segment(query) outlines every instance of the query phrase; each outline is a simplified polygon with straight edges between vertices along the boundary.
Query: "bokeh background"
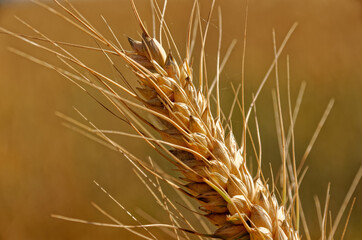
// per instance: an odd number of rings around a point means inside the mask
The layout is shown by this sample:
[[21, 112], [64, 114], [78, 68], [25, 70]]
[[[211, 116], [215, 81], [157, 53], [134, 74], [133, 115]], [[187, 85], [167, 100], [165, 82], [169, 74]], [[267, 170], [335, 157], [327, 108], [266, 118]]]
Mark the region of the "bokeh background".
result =
[[[55, 213], [95, 221], [108, 222], [106, 218], [94, 209], [90, 203], [95, 202], [126, 224], [134, 224], [131, 219], [94, 184], [93, 180], [97, 181], [128, 209], [146, 223], [151, 220], [140, 213], [144, 211], [163, 222], [168, 221], [167, 217], [156, 205], [149, 194], [132, 172], [130, 164], [120, 155], [63, 126], [61, 121], [54, 113], [59, 111], [81, 120], [72, 107], [77, 108], [97, 125], [104, 128], [121, 130], [123, 126], [79, 89], [54, 72], [30, 62], [8, 51], [7, 47], [13, 47], [56, 64], [60, 63], [56, 59], [25, 43], [2, 34], [0, 40], [0, 239], [127, 239], [132, 238], [123, 230], [71, 223], [51, 218], [51, 214]], [[362, 161], [361, 151], [362, 133], [362, 1], [355, 0], [259, 1], [249, 1], [248, 33], [246, 49], [246, 97], [248, 103], [273, 59], [272, 28], [276, 31], [277, 46], [281, 43], [283, 37], [294, 22], [299, 23], [280, 60], [282, 102], [287, 123], [286, 73], [286, 54], [290, 55], [292, 97], [294, 103], [301, 83], [305, 81], [307, 86], [299, 117], [295, 127], [297, 160], [301, 158], [324, 110], [331, 98], [335, 98], [335, 105], [313, 148], [307, 162], [309, 169], [300, 190], [304, 208], [314, 240], [320, 235], [313, 196], [317, 195], [324, 205], [326, 186], [331, 182], [331, 215], [335, 216]], [[16, 32], [33, 34], [13, 17], [18, 16], [27, 21], [54, 39], [95, 46], [94, 41], [40, 7], [26, 1], [6, 1], [0, 5], [0, 25]], [[245, 1], [216, 1], [223, 11], [223, 53], [234, 38], [238, 42], [222, 75], [222, 99], [225, 113], [229, 112], [232, 95], [230, 81], [237, 85], [241, 78], [242, 37], [244, 29]], [[126, 47], [126, 35], [137, 37], [139, 30], [132, 12], [130, 2], [125, 0], [103, 1], [73, 1], [76, 7], [98, 28], [107, 31], [99, 15], [105, 16], [122, 43]], [[264, 163], [272, 162], [276, 172], [281, 160], [277, 143], [271, 91], [276, 87], [273, 75], [269, 80], [257, 103], [263, 146]], [[183, 53], [188, 19], [192, 1], [169, 1], [166, 19]], [[345, 239], [359, 239], [362, 235], [362, 189], [361, 183], [354, 194], [357, 198]], [[209, 40], [207, 44], [209, 79], [215, 75], [218, 24], [217, 15], [213, 14], [211, 22]], [[91, 66], [113, 75], [105, 58], [100, 55], [82, 50], [72, 49]], [[142, 142], [119, 138], [118, 140], [132, 152], [144, 159], [152, 153]], [[148, 26], [152, 25], [149, 1], [135, 1]], [[202, 0], [202, 16], [207, 17], [210, 1]], [[232, 122], [237, 130], [240, 116], [236, 114]], [[342, 233], [345, 217], [338, 232]], [[160, 166], [164, 162], [156, 157]]]

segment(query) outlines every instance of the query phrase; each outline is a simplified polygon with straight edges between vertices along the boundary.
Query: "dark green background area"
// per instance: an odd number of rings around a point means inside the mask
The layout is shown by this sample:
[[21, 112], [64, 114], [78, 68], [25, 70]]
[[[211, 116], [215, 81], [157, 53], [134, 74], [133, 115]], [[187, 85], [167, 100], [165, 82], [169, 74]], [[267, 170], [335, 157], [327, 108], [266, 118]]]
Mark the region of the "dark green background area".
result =
[[[0, 34], [0, 239], [129, 239], [130, 235], [123, 230], [70, 223], [51, 218], [53, 213], [95, 221], [109, 221], [93, 208], [89, 202], [96, 203], [126, 224], [136, 224], [92, 182], [97, 181], [128, 209], [138, 217], [141, 210], [164, 222], [168, 222], [168, 216], [159, 208], [145, 188], [131, 170], [131, 165], [120, 155], [64, 127], [53, 112], [59, 111], [82, 120], [73, 109], [73, 105], [101, 128], [123, 130], [127, 127], [115, 119], [80, 90], [57, 74], [9, 52], [7, 46], [14, 47], [55, 64], [61, 64], [54, 57], [9, 36]], [[294, 21], [300, 23], [282, 54], [279, 64], [282, 104], [286, 127], [289, 126], [287, 102], [286, 59], [289, 54], [291, 73], [291, 92], [294, 104], [301, 83], [306, 82], [306, 91], [295, 128], [296, 158], [300, 160], [317, 125], [330, 99], [335, 98], [335, 105], [313, 148], [306, 164], [309, 168], [300, 188], [302, 201], [313, 239], [320, 235], [313, 196], [317, 195], [324, 205], [327, 184], [331, 182], [331, 213], [334, 218], [361, 163], [362, 121], [362, 2], [356, 0], [336, 1], [311, 0], [303, 1], [265, 1], [255, 0], [249, 2], [245, 73], [246, 85], [246, 103], [250, 105], [251, 99], [274, 57], [272, 32], [275, 28], [278, 47]], [[236, 38], [238, 42], [221, 76], [221, 98], [223, 111], [228, 115], [233, 96], [230, 84], [239, 85], [241, 78], [242, 41], [244, 29], [245, 1], [230, 0], [215, 2], [221, 7], [223, 15], [223, 55], [231, 41]], [[41, 8], [29, 3], [9, 4], [0, 7], [0, 25], [20, 33], [33, 34], [12, 17], [16, 15], [27, 21], [54, 39], [70, 42], [96, 46], [94, 41]], [[111, 38], [99, 16], [104, 15], [124, 46], [128, 46], [126, 36], [137, 37], [139, 32], [129, 1], [80, 1], [74, 3], [94, 25]], [[262, 141], [264, 170], [269, 171], [268, 162], [272, 163], [275, 175], [280, 162], [271, 93], [275, 86], [274, 72], [266, 85], [257, 103], [258, 116]], [[166, 19], [182, 54], [185, 48], [186, 31], [192, 1], [169, 1]], [[216, 11], [212, 16], [207, 45], [208, 78], [212, 79], [215, 74], [218, 32]], [[357, 198], [345, 239], [357, 239], [361, 236], [362, 216], [362, 189], [360, 184], [355, 194]], [[112, 70], [104, 56], [82, 50], [68, 48], [93, 67], [113, 77]], [[146, 160], [149, 154], [162, 166], [165, 162], [156, 155], [142, 141], [123, 138], [115, 139], [139, 157]], [[148, 27], [152, 26], [149, 1], [135, 1]], [[240, 139], [240, 113], [236, 111], [232, 120], [236, 136]], [[207, 18], [210, 1], [202, 0], [202, 17]], [[341, 235], [345, 220], [344, 216], [337, 238]], [[171, 171], [174, 167], [165, 164], [166, 170]], [[149, 219], [139, 217], [145, 224]]]

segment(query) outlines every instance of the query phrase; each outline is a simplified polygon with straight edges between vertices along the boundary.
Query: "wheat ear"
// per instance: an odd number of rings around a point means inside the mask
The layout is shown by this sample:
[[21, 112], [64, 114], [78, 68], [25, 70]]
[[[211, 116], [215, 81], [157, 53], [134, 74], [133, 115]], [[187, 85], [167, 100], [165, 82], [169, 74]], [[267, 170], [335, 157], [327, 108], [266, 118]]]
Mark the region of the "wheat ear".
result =
[[[204, 72], [204, 48], [206, 36], [201, 34], [202, 42], [199, 83], [199, 87], [195, 88], [193, 71], [190, 62], [193, 45], [188, 37], [186, 58], [177, 62], [171, 52], [167, 53], [161, 44], [148, 33], [141, 20], [132, 1], [133, 7], [142, 30], [141, 40], [128, 39], [132, 50], [126, 51], [105, 38], [68, 2], [70, 10], [55, 0], [53, 1], [69, 14], [75, 21], [38, 1], [34, 1], [78, 28], [108, 49], [90, 47], [53, 41], [25, 22], [21, 21], [41, 37], [34, 37], [16, 34], [0, 27], [1, 31], [23, 40], [56, 56], [77, 74], [72, 73], [17, 51], [16, 53], [58, 72], [69, 80], [91, 86], [102, 93], [117, 109], [122, 116], [121, 120], [128, 124], [144, 139], [151, 145], [155, 143], [170, 155], [169, 159], [175, 164], [183, 175], [182, 191], [191, 197], [198, 200], [205, 217], [218, 228], [213, 234], [201, 234], [194, 231], [181, 229], [201, 236], [225, 239], [256, 240], [283, 239], [301, 239], [298, 230], [298, 174], [294, 165], [294, 173], [289, 174], [291, 179], [287, 187], [285, 160], [282, 176], [283, 180], [283, 201], [280, 205], [274, 193], [274, 183], [271, 190], [264, 179], [259, 165], [257, 176], [253, 177], [247, 167], [245, 143], [248, 119], [261, 89], [274, 66], [277, 70], [277, 60], [281, 50], [275, 52], [275, 59], [262, 82], [247, 113], [243, 112], [244, 122], [244, 145], [239, 147], [231, 130], [226, 133], [221, 120], [219, 92], [216, 99], [217, 105], [216, 117], [211, 113], [210, 93]], [[140, 85], [135, 92], [125, 78], [127, 88], [106, 76], [89, 67], [60, 46], [65, 45], [103, 52], [114, 66], [107, 54], [112, 54], [124, 59], [139, 80]], [[157, 173], [107, 137], [103, 132], [92, 125], [96, 133], [103, 141], [96, 140], [115, 149], [145, 169], [161, 178]], [[345, 207], [362, 174], [362, 168], [360, 168], [354, 182], [328, 239], [332, 238]], [[88, 71], [102, 86], [97, 85], [73, 67], [70, 63]], [[171, 38], [156, 1], [153, 1], [159, 18], [167, 37]], [[162, 141], [153, 137], [140, 123], [142, 122], [157, 131], [162, 136]], [[326, 239], [327, 214], [328, 200], [324, 212], [322, 239]], [[133, 109], [133, 107], [153, 115], [154, 119], [147, 121]], [[153, 227], [167, 227], [173, 229], [180, 229], [176, 224], [167, 226], [156, 224], [137, 226], [142, 228]], [[32, 40], [50, 42], [58, 50], [53, 50]], [[118, 95], [117, 90], [123, 91], [139, 103], [136, 103]], [[127, 226], [118, 223], [105, 226], [120, 227], [132, 229], [136, 226]], [[280, 102], [278, 101], [276, 116], [280, 118]], [[286, 192], [291, 201], [291, 206], [286, 206]], [[306, 221], [302, 211], [300, 211], [303, 225]], [[312, 137], [312, 145], [321, 126], [318, 126], [317, 134]], [[332, 104], [327, 109], [321, 125], [329, 111]], [[308, 146], [303, 162], [308, 154], [311, 146]], [[192, 20], [190, 21], [189, 36], [191, 33]], [[77, 219], [57, 217], [72, 221]], [[293, 205], [297, 211], [293, 217]], [[242, 102], [241, 110], [244, 111], [244, 102]], [[172, 182], [175, 189], [181, 189]], [[172, 146], [167, 150], [164, 145]], [[191, 16], [196, 8], [194, 4]], [[292, 196], [293, 187], [296, 193]], [[305, 238], [310, 239], [307, 232]], [[77, 222], [90, 223], [86, 221]], [[106, 106], [101, 105], [110, 111]]]
[[260, 177], [253, 178], [248, 169], [243, 154], [243, 149], [239, 148], [231, 130], [226, 134], [218, 115], [215, 119], [210, 109], [210, 102], [203, 92], [204, 84], [198, 90], [193, 83], [193, 71], [187, 57], [181, 64], [176, 61], [171, 52], [167, 53], [159, 42], [149, 34], [139, 19], [142, 30], [142, 36], [141, 40], [128, 39], [133, 51], [125, 52], [131, 60], [133, 70], [140, 81], [140, 85], [137, 89], [142, 97], [142, 101], [145, 106], [153, 111], [158, 113], [156, 117], [159, 123], [154, 127], [160, 134], [163, 140], [174, 148], [170, 151], [174, 157], [174, 162], [182, 174], [185, 182], [184, 188], [188, 195], [198, 200], [205, 216], [218, 228], [212, 236], [224, 239], [246, 239], [263, 240], [274, 239], [278, 240], [295, 239], [300, 239], [298, 232], [294, 229], [290, 217], [287, 213], [284, 206], [280, 206], [275, 195], [271, 193], [266, 184]]
[[[218, 228], [215, 232], [203, 236], [225, 239], [281, 240], [292, 239], [300, 239], [298, 231], [294, 230], [291, 218], [284, 206], [280, 206], [275, 195], [271, 193], [266, 183], [258, 176], [253, 178], [246, 165], [245, 156], [245, 149], [239, 147], [231, 130], [226, 134], [220, 118], [220, 110], [219, 105], [216, 119], [212, 115], [207, 88], [207, 84], [200, 73], [199, 89], [195, 87], [192, 67], [190, 63], [190, 43], [188, 43], [187, 56], [181, 64], [176, 61], [171, 52], [167, 53], [161, 44], [147, 32], [133, 4], [134, 9], [142, 30], [142, 40], [128, 39], [133, 51], [123, 51], [106, 39], [87, 22], [81, 15], [77, 16], [58, 2], [53, 0], [79, 22], [79, 25], [63, 15], [60, 16], [111, 49], [111, 51], [100, 49], [106, 54], [112, 53], [123, 58], [133, 70], [139, 81], [138, 94], [124, 87], [87, 66], [64, 49], [57, 42], [52, 40], [25, 22], [21, 20], [28, 27], [41, 36], [40, 40], [44, 40], [53, 44], [60, 52], [55, 51], [29, 40], [27, 36], [21, 36], [0, 27], [2, 31], [54, 54], [64, 62], [69, 61], [87, 70], [102, 83], [104, 88], [98, 87], [89, 80], [83, 76], [79, 78], [68, 72], [45, 63], [41, 64], [54, 69], [67, 78], [74, 78], [99, 90], [113, 103], [118, 100], [124, 107], [114, 104], [122, 114], [126, 109], [144, 121], [130, 106], [135, 106], [152, 114], [157, 121], [152, 121], [145, 123], [161, 135], [163, 142], [172, 147], [168, 152], [172, 156], [171, 160], [178, 168], [183, 175], [184, 185], [184, 193], [198, 200], [205, 217]], [[145, 107], [139, 105], [119, 96], [108, 84], [109, 82], [142, 103]], [[125, 121], [131, 125], [140, 135], [145, 136], [130, 120], [125, 116]], [[53, 12], [58, 13], [53, 9], [35, 1], [40, 5]], [[126, 150], [122, 149], [122, 153], [131, 156]], [[205, 61], [202, 54], [201, 63]], [[40, 62], [31, 57], [34, 62]], [[200, 72], [204, 69], [201, 64]], [[145, 137], [146, 141], [151, 140]]]

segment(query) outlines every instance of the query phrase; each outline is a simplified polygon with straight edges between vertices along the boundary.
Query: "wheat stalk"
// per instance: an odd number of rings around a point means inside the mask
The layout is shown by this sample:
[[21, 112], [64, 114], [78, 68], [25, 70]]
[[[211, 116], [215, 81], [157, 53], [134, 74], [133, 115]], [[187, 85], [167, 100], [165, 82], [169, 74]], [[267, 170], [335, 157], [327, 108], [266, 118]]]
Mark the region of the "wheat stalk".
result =
[[[59, 42], [52, 40], [25, 22], [21, 21], [40, 36], [36, 37], [20, 35], [1, 28], [4, 32], [28, 42], [55, 55], [73, 71], [70, 72], [15, 50], [19, 54], [56, 71], [82, 88], [87, 91], [81, 84], [90, 86], [101, 92], [117, 111], [109, 110], [132, 128], [138, 135], [120, 133], [128, 136], [141, 138], [176, 166], [182, 175], [182, 182], [140, 160], [121, 146], [110, 139], [107, 134], [116, 133], [101, 130], [89, 121], [90, 128], [63, 115], [58, 115], [77, 127], [96, 134], [96, 140], [122, 153], [132, 162], [139, 173], [143, 174], [147, 171], [156, 177], [156, 183], [152, 182], [158, 188], [160, 179], [190, 197], [197, 200], [203, 216], [216, 226], [216, 230], [212, 233], [203, 234], [196, 231], [187, 219], [183, 220], [189, 228], [181, 228], [179, 222], [170, 208], [177, 212], [179, 219], [184, 217], [159, 189], [163, 199], [157, 199], [169, 214], [172, 225], [154, 224], [137, 226], [146, 230], [152, 237], [147, 237], [133, 230], [136, 226], [125, 226], [111, 218], [116, 224], [92, 224], [114, 227], [122, 227], [148, 240], [155, 236], [146, 229], [150, 227], [161, 227], [174, 230], [179, 239], [177, 229], [204, 237], [227, 239], [277, 240], [292, 239], [301, 239], [299, 228], [300, 214], [306, 223], [300, 207], [298, 191], [300, 172], [295, 163], [295, 159], [288, 163], [288, 146], [294, 137], [293, 124], [295, 114], [291, 112], [290, 95], [289, 102], [291, 125], [291, 132], [286, 139], [281, 113], [280, 98], [278, 82], [278, 58], [295, 27], [294, 24], [278, 51], [274, 42], [275, 58], [253, 99], [248, 111], [245, 111], [244, 100], [240, 103], [237, 97], [240, 87], [234, 92], [236, 96], [233, 105], [238, 104], [243, 114], [243, 141], [239, 147], [230, 126], [228, 132], [223, 125], [219, 91], [221, 31], [221, 15], [219, 10], [220, 35], [217, 62], [217, 75], [210, 88], [205, 70], [205, 54], [204, 50], [211, 12], [204, 31], [200, 28], [202, 44], [200, 54], [199, 76], [195, 77], [191, 63], [193, 47], [192, 27], [201, 21], [194, 18], [200, 11], [196, 0], [190, 16], [188, 38], [185, 58], [181, 58], [173, 40], [167, 25], [164, 21], [164, 11], [154, 1], [154, 11], [160, 22], [160, 39], [163, 32], [170, 50], [172, 47], [179, 61], [171, 50], [166, 51], [162, 44], [147, 31], [132, 0], [132, 6], [142, 31], [141, 37], [137, 40], [128, 38], [132, 50], [125, 50], [120, 44], [116, 45], [102, 35], [67, 1], [68, 7], [55, 0], [58, 5], [72, 17], [69, 18], [56, 10], [37, 1], [37, 3], [64, 19], [84, 32], [106, 47], [94, 48]], [[256, 153], [258, 168], [256, 176], [252, 176], [247, 166], [246, 155], [247, 134], [249, 130], [248, 121], [255, 107], [256, 100], [273, 69], [275, 69], [277, 82], [276, 104], [276, 116], [279, 120], [280, 139], [283, 164], [281, 174], [282, 187], [281, 202], [276, 195], [274, 184], [270, 188], [261, 170], [261, 161]], [[117, 69], [109, 55], [120, 57], [130, 66], [140, 85], [135, 89], [125, 80], [125, 86], [89, 67], [62, 47], [64, 45], [80, 47], [90, 50], [102, 51], [113, 66]], [[216, 85], [216, 113], [212, 114], [211, 92]], [[52, 43], [56, 50], [38, 44], [33, 40], [39, 40]], [[81, 73], [74, 65], [86, 70], [93, 76], [94, 80]], [[63, 219], [85, 223], [85, 221], [55, 216]], [[331, 102], [322, 120], [327, 116], [333, 103]], [[120, 95], [118, 91], [125, 93], [135, 101]], [[148, 113], [153, 118], [147, 119], [140, 112]], [[325, 212], [322, 225], [325, 226], [327, 213]], [[149, 129], [158, 133], [160, 137], [155, 137]], [[356, 178], [361, 178], [361, 170]], [[307, 229], [306, 238], [310, 239]], [[325, 231], [322, 238], [327, 238]], [[310, 147], [303, 158], [308, 155]], [[110, 26], [111, 33], [115, 36]], [[100, 208], [95, 207], [105, 214]]]

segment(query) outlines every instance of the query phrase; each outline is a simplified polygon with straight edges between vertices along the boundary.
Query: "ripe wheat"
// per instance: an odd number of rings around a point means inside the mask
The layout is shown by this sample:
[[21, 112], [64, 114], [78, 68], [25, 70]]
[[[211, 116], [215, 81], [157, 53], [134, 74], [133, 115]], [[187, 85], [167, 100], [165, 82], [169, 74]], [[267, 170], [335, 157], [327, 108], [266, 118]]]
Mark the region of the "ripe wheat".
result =
[[[212, 113], [208, 81], [204, 76], [204, 49], [201, 49], [201, 57], [199, 69], [199, 78], [195, 77], [191, 64], [191, 30], [198, 5], [196, 0], [193, 8], [189, 25], [189, 34], [185, 58], [178, 62], [171, 50], [167, 51], [145, 27], [132, 0], [132, 5], [143, 35], [138, 40], [129, 38], [130, 50], [125, 50], [104, 37], [79, 13], [69, 4], [69, 8], [55, 1], [72, 19], [47, 6], [40, 4], [68, 21], [109, 49], [98, 48], [106, 55], [112, 54], [122, 58], [132, 70], [140, 84], [135, 90], [128, 83], [124, 86], [92, 69], [60, 46], [65, 43], [59, 43], [48, 38], [33, 27], [29, 27], [41, 36], [37, 39], [52, 43], [56, 51], [33, 42], [30, 37], [18, 35], [2, 28], [7, 33], [37, 46], [54, 54], [76, 73], [72, 73], [21, 53], [16, 52], [38, 63], [55, 70], [67, 78], [92, 87], [100, 91], [115, 107], [123, 120], [142, 138], [176, 166], [181, 174], [183, 182], [171, 182], [167, 176], [160, 173], [135, 157], [130, 153], [107, 137], [106, 133], [93, 126], [92, 130], [98, 137], [123, 154], [131, 161], [152, 174], [158, 179], [164, 180], [199, 203], [199, 208], [206, 219], [217, 227], [213, 233], [200, 233], [193, 229], [181, 228], [174, 218], [173, 226], [184, 233], [189, 232], [202, 237], [210, 237], [223, 239], [258, 240], [294, 240], [301, 239], [299, 228], [299, 204], [297, 172], [295, 164], [290, 166], [294, 170], [290, 174], [294, 181], [287, 184], [285, 155], [282, 168], [283, 186], [281, 200], [276, 196], [275, 191], [266, 183], [259, 165], [257, 175], [253, 177], [247, 166], [245, 145], [248, 128], [248, 120], [259, 91], [258, 91], [248, 112], [243, 109], [244, 139], [239, 148], [231, 129], [226, 131], [222, 123], [219, 94], [216, 95], [216, 112]], [[168, 41], [173, 42], [167, 24], [163, 22], [163, 15], [155, 1], [155, 11], [160, 21]], [[74, 64], [86, 70], [94, 77], [95, 81], [88, 78], [70, 65]], [[132, 101], [119, 95], [119, 90], [127, 94], [136, 101]], [[152, 119], [148, 120], [137, 111], [142, 111], [152, 115]], [[280, 52], [275, 50], [275, 59], [270, 69], [274, 67]], [[161, 138], [154, 137], [146, 127], [157, 132]], [[127, 228], [139, 236], [149, 238]], [[79, 127], [89, 129], [78, 123], [74, 123]], [[289, 202], [287, 206], [287, 194], [289, 194]], [[146, 224], [140, 227], [147, 228]], [[218, 77], [216, 83], [218, 89]]]
[[279, 205], [275, 195], [271, 193], [266, 184], [260, 177], [252, 177], [247, 167], [243, 154], [243, 150], [238, 145], [231, 130], [226, 134], [219, 116], [214, 117], [210, 110], [210, 103], [203, 93], [205, 86], [201, 85], [198, 90], [194, 85], [194, 78], [192, 69], [189, 63], [189, 59], [185, 59], [180, 65], [171, 54], [166, 52], [156, 39], [151, 37], [143, 26], [141, 42], [129, 38], [133, 51], [126, 54], [131, 60], [132, 66], [141, 83], [141, 87], [137, 88], [141, 94], [143, 104], [158, 113], [157, 118], [163, 125], [155, 128], [166, 142], [170, 143], [174, 147], [170, 151], [174, 156], [173, 160], [183, 175], [186, 183], [184, 186], [188, 194], [199, 201], [201, 209], [209, 220], [218, 227], [213, 236], [225, 239], [300, 239], [298, 232], [294, 230], [290, 217], [283, 206]]

